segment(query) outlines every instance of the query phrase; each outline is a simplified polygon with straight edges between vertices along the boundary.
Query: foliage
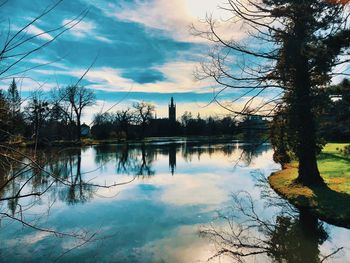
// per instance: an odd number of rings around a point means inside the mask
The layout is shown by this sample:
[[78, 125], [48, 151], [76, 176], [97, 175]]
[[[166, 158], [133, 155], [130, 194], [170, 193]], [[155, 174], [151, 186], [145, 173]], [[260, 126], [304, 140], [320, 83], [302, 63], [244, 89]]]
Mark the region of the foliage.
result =
[[327, 90], [328, 99], [327, 110], [321, 120], [321, 133], [327, 140], [334, 141], [350, 141], [350, 82], [348, 79], [344, 79], [342, 82], [337, 85], [329, 86]]
[[[211, 78], [219, 84], [222, 88], [214, 99], [220, 105], [234, 114], [242, 116], [253, 116], [257, 115], [269, 117], [277, 116], [280, 112], [275, 109], [283, 109], [281, 117], [285, 123], [289, 124], [285, 131], [288, 136], [275, 136], [274, 140], [275, 144], [281, 146], [282, 142], [276, 143], [278, 138], [288, 138], [288, 150], [292, 151], [299, 161], [298, 174], [298, 180], [305, 185], [322, 184], [323, 182], [318, 170], [316, 156], [322, 146], [322, 141], [317, 123], [318, 113], [324, 109], [322, 88], [329, 84], [333, 76], [341, 74], [335, 71], [333, 67], [348, 63], [347, 54], [350, 41], [350, 30], [348, 26], [348, 17], [346, 13], [348, 1], [328, 1], [308, 0], [304, 1], [286, 0], [266, 0], [258, 1], [226, 0], [227, 5], [221, 8], [229, 13], [231, 19], [225, 19], [226, 23], [241, 23], [249, 35], [248, 40], [238, 41], [227, 35], [222, 35], [219, 29], [220, 23], [208, 15], [206, 19], [208, 26], [207, 30], [196, 30], [196, 34], [214, 42], [215, 46], [209, 54], [209, 62], [204, 62], [197, 75], [199, 79]], [[243, 100], [248, 94], [251, 98], [247, 99], [242, 109], [238, 110], [218, 101], [219, 94], [227, 89], [236, 89], [240, 95], [234, 101]], [[283, 162], [288, 161], [286, 154], [287, 150], [279, 147], [282, 151], [277, 154]], [[261, 103], [253, 100], [265, 93], [271, 99]], [[273, 98], [268, 92], [273, 92], [279, 94]], [[239, 54], [243, 59], [236, 59]]]
[[274, 151], [273, 158], [275, 162], [280, 163], [283, 167], [287, 164], [291, 162], [292, 158], [291, 153], [291, 145], [290, 141], [291, 141], [290, 135], [288, 132], [288, 126], [287, 119], [282, 115], [284, 114], [283, 109], [279, 109], [279, 113], [274, 117], [270, 127], [270, 133], [271, 143]]

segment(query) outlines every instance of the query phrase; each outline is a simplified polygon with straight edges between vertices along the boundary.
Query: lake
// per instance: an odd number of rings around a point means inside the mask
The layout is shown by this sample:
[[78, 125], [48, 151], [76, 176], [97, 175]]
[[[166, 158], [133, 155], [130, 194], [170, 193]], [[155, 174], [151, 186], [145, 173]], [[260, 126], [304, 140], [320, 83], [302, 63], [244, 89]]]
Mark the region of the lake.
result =
[[[319, 262], [329, 254], [336, 252], [327, 262], [350, 262], [350, 231], [344, 228], [336, 227], [316, 220], [305, 211], [299, 212], [278, 197], [267, 185], [265, 178], [281, 167], [273, 161], [271, 147], [267, 144], [256, 146], [235, 141], [219, 142], [205, 142], [178, 139], [174, 141], [95, 146], [60, 150], [49, 150], [39, 153], [46, 172], [29, 169], [1, 192], [0, 196], [5, 197], [15, 194], [24, 182], [29, 181], [24, 190], [28, 193], [48, 189], [43, 196], [14, 199], [0, 203], [1, 214], [0, 237], [0, 262], [197, 262], [205, 262], [223, 248], [241, 241], [239, 249], [242, 254], [257, 251], [256, 255], [244, 258], [246, 262]], [[18, 218], [20, 210], [25, 221], [38, 228], [53, 229], [61, 234], [57, 235], [27, 227], [12, 218], [4, 217], [4, 213]], [[213, 262], [236, 262], [240, 256], [232, 255], [214, 258]], [[14, 171], [22, 169], [26, 162], [24, 158], [22, 166], [13, 167]], [[51, 173], [60, 175], [54, 180]], [[253, 249], [249, 244], [259, 245]]]

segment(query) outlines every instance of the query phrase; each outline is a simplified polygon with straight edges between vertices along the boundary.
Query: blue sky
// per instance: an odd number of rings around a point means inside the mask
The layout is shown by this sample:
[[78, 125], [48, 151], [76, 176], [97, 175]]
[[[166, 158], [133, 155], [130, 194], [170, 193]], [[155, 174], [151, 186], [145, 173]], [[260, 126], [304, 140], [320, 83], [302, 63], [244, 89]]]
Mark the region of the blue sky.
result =
[[[195, 68], [208, 52], [209, 47], [208, 43], [190, 34], [189, 27], [191, 23], [195, 23], [207, 13], [217, 11], [218, 0], [116, 0], [112, 1], [100, 0], [93, 1], [85, 0], [69, 1], [65, 0], [53, 11], [28, 28], [26, 32], [28, 36], [63, 25], [75, 17], [81, 12], [88, 8], [88, 13], [80, 23], [43, 49], [28, 58], [9, 73], [15, 73], [22, 69], [52, 62], [51, 64], [36, 68], [23, 74], [17, 74], [19, 85], [24, 96], [40, 86], [45, 92], [55, 87], [74, 83], [97, 56], [96, 62], [82, 83], [96, 92], [97, 98], [97, 105], [89, 109], [84, 116], [87, 121], [97, 112], [110, 106], [118, 101], [122, 100], [113, 110], [131, 106], [134, 101], [145, 100], [156, 104], [158, 116], [166, 116], [168, 100], [173, 95], [178, 105], [178, 116], [187, 110], [195, 114], [208, 115], [227, 114], [224, 110], [216, 105], [206, 106], [213, 97], [215, 84], [210, 81], [195, 81], [193, 74]], [[9, 22], [13, 31], [24, 25], [54, 2], [50, 0], [10, 0], [1, 10], [0, 14], [10, 20], [3, 20], [2, 28], [6, 28]], [[54, 37], [54, 33], [44, 34], [28, 45], [37, 45]], [[243, 38], [244, 34], [238, 28], [229, 30], [238, 38]], [[223, 99], [235, 98], [234, 91], [223, 94]], [[9, 79], [1, 82], [1, 88], [7, 88]]]

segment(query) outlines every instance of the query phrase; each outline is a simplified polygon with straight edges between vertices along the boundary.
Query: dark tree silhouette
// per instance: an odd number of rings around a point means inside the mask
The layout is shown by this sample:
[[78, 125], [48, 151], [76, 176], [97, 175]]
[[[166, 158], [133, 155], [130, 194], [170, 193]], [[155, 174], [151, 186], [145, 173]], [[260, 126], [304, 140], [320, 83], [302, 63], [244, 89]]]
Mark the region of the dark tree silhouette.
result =
[[208, 261], [223, 257], [227, 257], [231, 258], [236, 262], [248, 262], [255, 257], [259, 263], [265, 257], [274, 262], [281, 262], [300, 263], [304, 262], [317, 263], [321, 263], [333, 258], [332, 257], [344, 248], [338, 248], [326, 255], [322, 255], [319, 248], [329, 237], [322, 223], [307, 211], [298, 211], [292, 208], [288, 203], [279, 201], [273, 196], [262, 196], [266, 202], [266, 207], [278, 207], [278, 211], [273, 213], [268, 218], [262, 217], [255, 205], [256, 202], [251, 195], [245, 192], [240, 192], [232, 195], [232, 202], [229, 209], [218, 213], [218, 220], [224, 223], [224, 226], [218, 227], [213, 225], [201, 227], [200, 234], [214, 244], [218, 250]]
[[35, 92], [34, 92], [31, 97], [29, 103], [27, 107], [27, 115], [28, 119], [32, 126], [32, 137], [34, 137], [34, 141], [35, 145], [34, 154], [36, 154], [38, 144], [40, 136], [40, 132], [43, 125], [50, 113], [49, 102], [43, 98], [42, 99], [41, 91], [39, 90]]
[[[196, 74], [199, 79], [211, 78], [223, 87], [215, 97], [214, 101], [234, 114], [243, 116], [252, 115], [271, 117], [277, 114], [276, 107], [284, 107], [287, 114], [282, 117], [287, 118], [289, 123], [288, 132], [294, 140], [290, 143], [299, 163], [299, 170], [298, 181], [305, 185], [310, 185], [324, 183], [317, 168], [316, 155], [319, 149], [315, 119], [315, 111], [317, 107], [317, 97], [321, 88], [328, 84], [333, 76], [342, 74], [342, 72], [335, 72], [334, 67], [350, 62], [347, 57], [350, 35], [346, 10], [349, 1], [342, 1], [338, 0], [330, 1], [308, 0], [304, 1], [286, 0], [264, 0], [258, 1], [228, 0], [221, 8], [229, 13], [231, 17], [223, 22], [240, 24], [247, 31], [248, 37], [241, 41], [234, 40], [231, 36], [219, 34], [220, 21], [216, 21], [210, 15], [206, 19], [208, 30], [194, 30], [194, 33], [215, 43], [213, 50], [209, 55], [210, 61], [204, 62]], [[219, 100], [219, 94], [227, 89], [240, 89], [242, 95], [233, 102], [251, 95], [241, 110], [236, 110]], [[262, 101], [255, 99], [267, 93], [269, 98]], [[231, 58], [238, 55], [238, 59]]]
[[70, 86], [64, 87], [57, 90], [57, 95], [56, 99], [61, 110], [63, 114], [67, 117], [70, 122], [75, 128], [75, 138], [80, 142], [81, 136], [81, 119], [83, 111], [87, 106], [92, 106], [95, 102], [95, 96], [92, 90], [90, 90], [82, 86], [74, 85]]
[[145, 133], [147, 125], [149, 124], [154, 115], [155, 107], [155, 106], [149, 103], [142, 101], [143, 102], [138, 102], [134, 103], [133, 108], [135, 109], [135, 113], [136, 123], [140, 124], [141, 125], [141, 129], [142, 139], [145, 135]]
[[14, 77], [8, 89], [7, 94], [7, 99], [10, 107], [12, 118], [16, 118], [14, 117], [20, 112], [21, 100], [21, 99]]

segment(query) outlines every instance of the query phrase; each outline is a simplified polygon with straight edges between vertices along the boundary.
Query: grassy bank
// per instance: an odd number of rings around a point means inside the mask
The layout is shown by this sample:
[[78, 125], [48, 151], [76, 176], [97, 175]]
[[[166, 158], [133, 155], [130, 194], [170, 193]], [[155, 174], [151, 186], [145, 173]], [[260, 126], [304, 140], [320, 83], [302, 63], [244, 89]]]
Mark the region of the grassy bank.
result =
[[272, 174], [269, 178], [269, 182], [274, 190], [293, 204], [298, 207], [303, 207], [310, 208], [312, 212], [324, 221], [340, 226], [350, 228], [350, 157], [344, 155], [342, 151], [347, 144], [327, 144], [318, 158], [319, 170], [327, 185], [309, 188], [293, 182], [297, 176], [297, 163], [289, 164], [286, 169]]

